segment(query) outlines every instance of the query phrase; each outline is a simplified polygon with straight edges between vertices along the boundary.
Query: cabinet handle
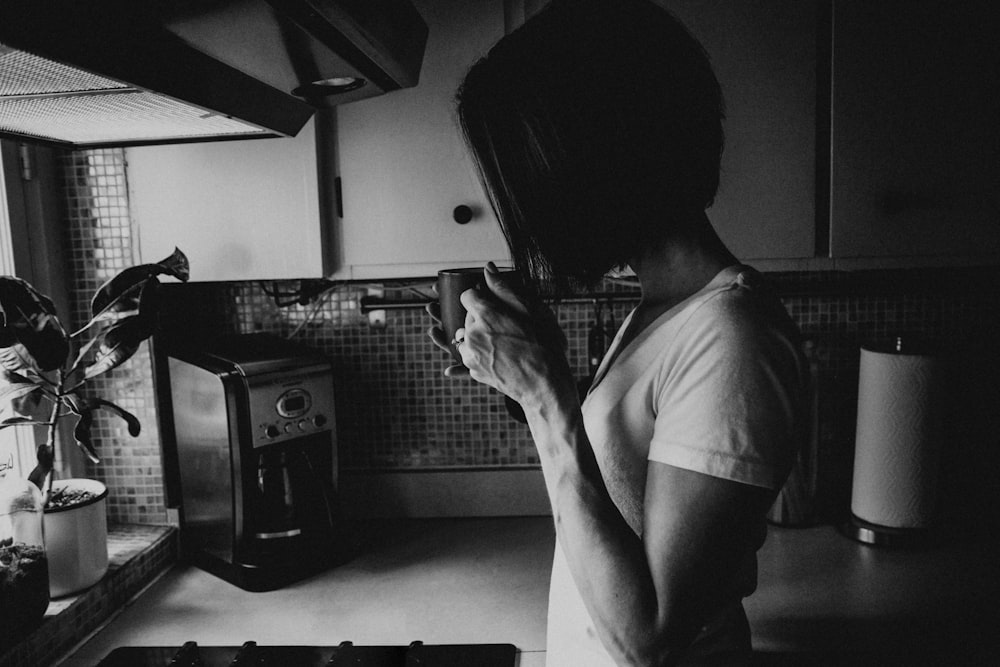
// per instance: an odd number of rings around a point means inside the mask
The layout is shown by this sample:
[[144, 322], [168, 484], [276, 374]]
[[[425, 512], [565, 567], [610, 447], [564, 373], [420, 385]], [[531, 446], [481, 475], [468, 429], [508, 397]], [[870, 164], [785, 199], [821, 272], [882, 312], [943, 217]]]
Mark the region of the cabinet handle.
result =
[[466, 224], [472, 220], [474, 216], [474, 210], [469, 206], [464, 204], [455, 207], [453, 211], [453, 218], [456, 223], [462, 225]]

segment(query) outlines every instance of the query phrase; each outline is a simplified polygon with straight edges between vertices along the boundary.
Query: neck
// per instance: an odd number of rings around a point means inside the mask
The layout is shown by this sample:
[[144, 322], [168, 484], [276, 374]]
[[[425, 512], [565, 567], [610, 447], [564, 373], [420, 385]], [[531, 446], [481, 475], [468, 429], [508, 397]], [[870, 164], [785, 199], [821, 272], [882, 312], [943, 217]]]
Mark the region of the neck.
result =
[[738, 262], [718, 237], [704, 212], [699, 212], [696, 216], [677, 226], [677, 230], [660, 245], [652, 247], [629, 263], [639, 280], [642, 290], [640, 306], [652, 309], [666, 309], [683, 300], [703, 287], [723, 269]]

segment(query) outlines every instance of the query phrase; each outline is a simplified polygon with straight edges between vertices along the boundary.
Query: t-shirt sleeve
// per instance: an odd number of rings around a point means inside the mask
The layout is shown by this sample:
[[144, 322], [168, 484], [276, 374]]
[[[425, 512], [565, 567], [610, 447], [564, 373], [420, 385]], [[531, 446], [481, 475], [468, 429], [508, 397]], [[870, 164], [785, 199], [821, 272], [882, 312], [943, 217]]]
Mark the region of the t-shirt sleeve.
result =
[[801, 441], [804, 387], [802, 356], [794, 326], [771, 311], [762, 311], [754, 297], [732, 290], [718, 294], [700, 306], [682, 326], [672, 346], [673, 350], [659, 371], [653, 395], [655, 416], [654, 432], [648, 455], [649, 460], [743, 483], [775, 489], [783, 485]]

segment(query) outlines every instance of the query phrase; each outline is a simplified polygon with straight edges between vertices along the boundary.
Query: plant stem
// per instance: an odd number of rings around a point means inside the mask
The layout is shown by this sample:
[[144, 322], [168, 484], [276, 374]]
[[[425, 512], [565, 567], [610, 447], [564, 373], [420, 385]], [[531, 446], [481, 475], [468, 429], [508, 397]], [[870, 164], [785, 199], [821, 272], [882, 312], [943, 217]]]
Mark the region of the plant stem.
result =
[[[47, 497], [48, 488], [50, 488], [54, 469], [54, 463], [58, 422], [60, 417], [59, 412], [61, 405], [61, 401], [58, 397], [53, 403], [48, 432], [47, 442], [43, 446], [47, 448], [48, 469], [43, 480], [43, 492]], [[56, 388], [58, 396], [62, 394], [63, 387], [65, 380], [65, 374], [63, 370], [59, 368], [59, 380]]]
[[[48, 436], [48, 445], [54, 448], [55, 444], [57, 426], [59, 415], [59, 410], [61, 406], [61, 400], [57, 399], [53, 403]], [[65, 374], [63, 370], [59, 368], [59, 381], [57, 387], [57, 397], [63, 396], [63, 387], [65, 380]]]
[[59, 402], [56, 402], [53, 406], [52, 412], [50, 418], [47, 442], [46, 444], [51, 447], [54, 447], [56, 434], [57, 421], [59, 416], [58, 414], [60, 406]]

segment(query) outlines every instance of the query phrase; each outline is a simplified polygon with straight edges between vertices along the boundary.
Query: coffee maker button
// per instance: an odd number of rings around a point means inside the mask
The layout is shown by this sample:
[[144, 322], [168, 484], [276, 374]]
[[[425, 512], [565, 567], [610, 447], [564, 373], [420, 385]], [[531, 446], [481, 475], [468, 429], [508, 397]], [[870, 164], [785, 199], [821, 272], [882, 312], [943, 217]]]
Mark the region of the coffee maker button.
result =
[[265, 431], [265, 435], [270, 438], [277, 437], [280, 433], [280, 431], [276, 425], [272, 424], [266, 427]]
[[298, 423], [298, 427], [300, 431], [306, 431], [309, 427], [310, 426], [310, 422], [306, 420], [300, 420]]
[[326, 416], [320, 414], [313, 417], [313, 424], [317, 427], [323, 427], [327, 422]]
[[285, 433], [290, 433], [293, 431], [294, 425], [293, 423], [289, 422], [284, 425], [284, 429]]

